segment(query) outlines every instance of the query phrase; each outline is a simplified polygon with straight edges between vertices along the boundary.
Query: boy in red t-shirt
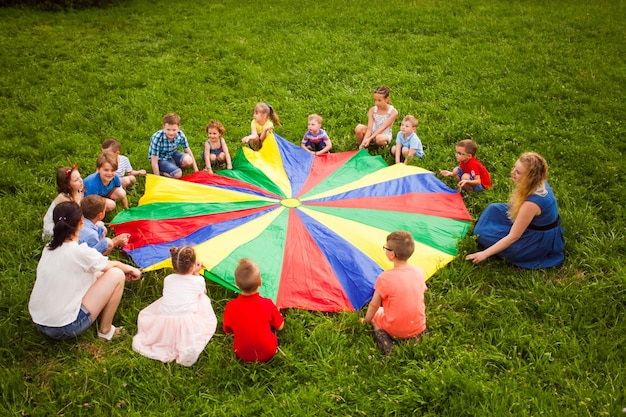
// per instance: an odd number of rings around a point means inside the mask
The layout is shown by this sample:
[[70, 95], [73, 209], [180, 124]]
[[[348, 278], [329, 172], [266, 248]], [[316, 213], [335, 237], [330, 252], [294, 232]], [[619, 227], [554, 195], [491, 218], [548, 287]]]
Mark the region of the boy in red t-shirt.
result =
[[469, 192], [473, 191], [478, 192], [482, 191], [491, 187], [491, 181], [489, 173], [483, 164], [476, 159], [475, 156], [477, 149], [477, 145], [472, 139], [468, 139], [460, 141], [456, 145], [456, 158], [460, 165], [451, 171], [443, 170], [439, 172], [443, 176], [455, 176], [458, 180], [458, 187], [462, 190]]
[[225, 309], [223, 329], [226, 334], [234, 334], [234, 352], [239, 359], [246, 362], [267, 362], [276, 354], [278, 347], [278, 341], [274, 331], [283, 329], [284, 319], [275, 305], [270, 299], [260, 296], [258, 289], [262, 283], [259, 267], [254, 261], [245, 258], [240, 260], [235, 271], [235, 283], [242, 293], [235, 299], [228, 302]]
[[393, 346], [392, 336], [399, 339], [411, 339], [417, 342], [421, 341], [423, 336], [429, 334], [426, 325], [424, 294], [427, 289], [423, 270], [419, 267], [408, 264], [408, 260], [414, 251], [415, 245], [412, 235], [406, 231], [397, 231], [387, 235], [387, 244], [383, 248], [388, 259], [393, 262], [394, 268], [383, 272], [379, 275], [374, 286], [375, 291], [367, 310], [366, 315], [361, 321], [372, 324], [377, 342], [385, 355], [389, 354]]

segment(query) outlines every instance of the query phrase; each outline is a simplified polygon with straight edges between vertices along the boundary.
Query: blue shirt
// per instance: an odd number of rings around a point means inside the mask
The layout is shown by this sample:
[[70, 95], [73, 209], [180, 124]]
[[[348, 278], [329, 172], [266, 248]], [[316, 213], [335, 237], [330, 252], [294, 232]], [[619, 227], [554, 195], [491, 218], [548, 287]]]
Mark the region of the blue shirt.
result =
[[93, 195], [99, 195], [105, 197], [107, 197], [115, 187], [121, 187], [121, 181], [119, 177], [115, 175], [108, 185], [105, 186], [102, 181], [98, 172], [94, 172], [96, 173], [91, 174], [84, 179], [84, 196]]
[[99, 251], [97, 252], [104, 253], [108, 248], [108, 243], [104, 235], [104, 227], [102, 226], [95, 225], [91, 220], [84, 218], [84, 225], [80, 231], [79, 238], [79, 244], [86, 243], [90, 247]]
[[415, 155], [421, 159], [424, 155], [422, 144], [420, 140], [417, 136], [415, 132], [411, 133], [408, 138], [405, 139], [404, 134], [400, 131], [397, 135], [396, 139], [396, 143], [402, 147], [406, 147], [407, 148], [416, 150]]
[[173, 141], [169, 141], [164, 130], [159, 130], [150, 138], [149, 152], [148, 159], [151, 159], [151, 156], [157, 156], [159, 160], [166, 160], [171, 159], [173, 154], [179, 146], [182, 146], [183, 150], [189, 148], [187, 139], [183, 132], [179, 129]]

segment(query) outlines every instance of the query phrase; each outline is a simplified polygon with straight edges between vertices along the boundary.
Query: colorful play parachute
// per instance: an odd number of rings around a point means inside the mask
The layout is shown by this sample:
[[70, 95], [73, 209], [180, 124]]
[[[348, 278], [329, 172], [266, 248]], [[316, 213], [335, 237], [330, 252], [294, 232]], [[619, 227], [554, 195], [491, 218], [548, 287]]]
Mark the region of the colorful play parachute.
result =
[[263, 282], [260, 293], [274, 300], [279, 308], [296, 308], [324, 311], [342, 311], [362, 308], [371, 298], [376, 277], [384, 270], [392, 267], [382, 248], [389, 232], [408, 229], [416, 240], [416, 249], [409, 262], [423, 268], [427, 278], [457, 256], [457, 242], [467, 233], [470, 218], [459, 193], [447, 187], [430, 172], [417, 167], [400, 164], [388, 166], [381, 157], [370, 156], [365, 150], [316, 156], [276, 135], [269, 135], [259, 153], [246, 148], [240, 150], [233, 162], [233, 170], [212, 174], [201, 172], [186, 177], [184, 181], [148, 175], [145, 192], [137, 207], [119, 213], [110, 224], [116, 233], [131, 233], [130, 242], [124, 249], [141, 269], [152, 270], [171, 266], [169, 247], [185, 245], [192, 246], [205, 265], [205, 277], [236, 291], [234, 273], [239, 258], [251, 258], [260, 266]]

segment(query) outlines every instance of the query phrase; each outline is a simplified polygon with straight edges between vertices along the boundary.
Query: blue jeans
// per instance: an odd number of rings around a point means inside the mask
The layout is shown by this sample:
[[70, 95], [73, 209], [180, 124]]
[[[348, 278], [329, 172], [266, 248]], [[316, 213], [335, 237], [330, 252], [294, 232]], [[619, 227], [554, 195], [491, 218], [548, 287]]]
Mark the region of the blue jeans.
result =
[[76, 320], [73, 322], [61, 327], [54, 327], [46, 326], [35, 323], [36, 328], [50, 338], [57, 340], [64, 340], [74, 338], [80, 335], [88, 329], [93, 322], [89, 311], [81, 304], [81, 307], [78, 313]]
[[182, 172], [180, 166], [185, 154], [176, 150], [172, 155], [172, 157], [166, 160], [158, 160], [159, 171], [162, 173], [166, 173], [172, 177], [178, 172]]

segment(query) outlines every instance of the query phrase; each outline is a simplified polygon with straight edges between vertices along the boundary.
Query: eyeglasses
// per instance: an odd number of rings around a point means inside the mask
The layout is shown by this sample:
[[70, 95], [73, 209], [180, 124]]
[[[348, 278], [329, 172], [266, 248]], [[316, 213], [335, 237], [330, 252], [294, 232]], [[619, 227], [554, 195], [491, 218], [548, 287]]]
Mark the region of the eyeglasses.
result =
[[78, 168], [76, 163], [74, 163], [74, 165], [70, 168], [66, 170], [66, 178], [69, 178], [72, 172]]
[[387, 251], [393, 252], [394, 250], [385, 246], [382, 246], [383, 249]]
[[456, 151], [456, 155], [465, 156], [469, 155], [468, 154], [468, 153]]

